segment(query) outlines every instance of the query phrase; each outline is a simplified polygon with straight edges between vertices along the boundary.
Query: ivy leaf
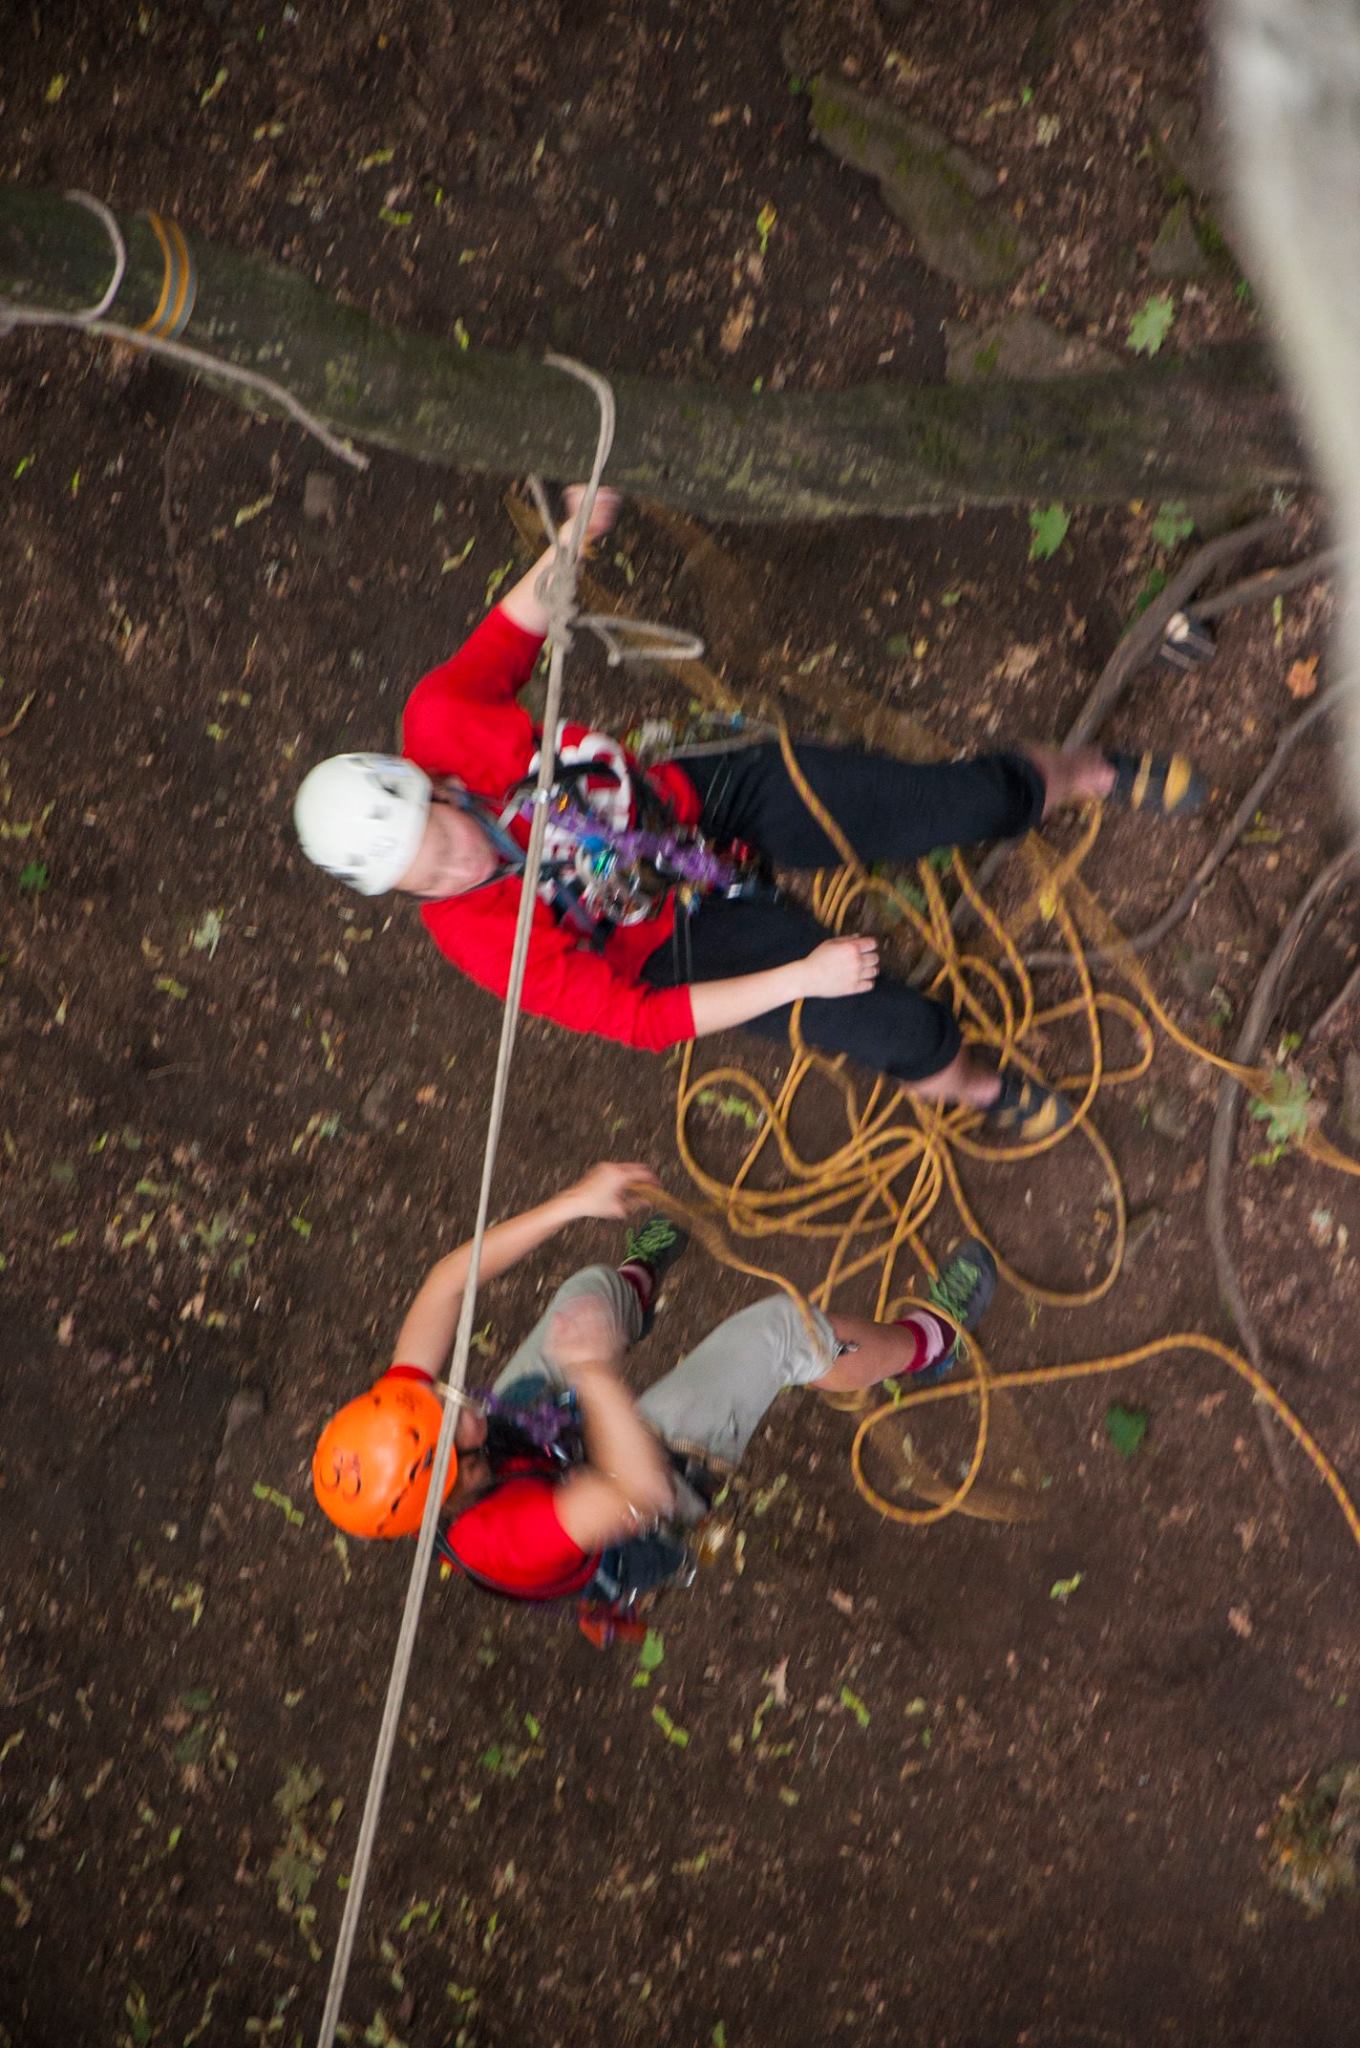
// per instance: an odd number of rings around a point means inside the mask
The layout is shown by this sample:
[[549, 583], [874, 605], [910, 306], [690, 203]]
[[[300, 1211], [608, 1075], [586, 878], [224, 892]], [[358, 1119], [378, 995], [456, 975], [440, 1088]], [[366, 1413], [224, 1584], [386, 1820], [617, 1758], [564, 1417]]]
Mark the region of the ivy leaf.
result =
[[1159, 352], [1175, 319], [1174, 301], [1168, 293], [1150, 297], [1129, 322], [1128, 345], [1133, 352], [1151, 356]]
[[1055, 503], [1043, 509], [1033, 508], [1029, 515], [1031, 538], [1029, 557], [1031, 561], [1047, 560], [1056, 554], [1066, 537], [1070, 526], [1070, 517], [1064, 506]]
[[1114, 1404], [1107, 1410], [1105, 1419], [1107, 1431], [1115, 1447], [1126, 1460], [1131, 1460], [1137, 1453], [1145, 1437], [1149, 1425], [1146, 1410], [1126, 1408], [1120, 1404]]

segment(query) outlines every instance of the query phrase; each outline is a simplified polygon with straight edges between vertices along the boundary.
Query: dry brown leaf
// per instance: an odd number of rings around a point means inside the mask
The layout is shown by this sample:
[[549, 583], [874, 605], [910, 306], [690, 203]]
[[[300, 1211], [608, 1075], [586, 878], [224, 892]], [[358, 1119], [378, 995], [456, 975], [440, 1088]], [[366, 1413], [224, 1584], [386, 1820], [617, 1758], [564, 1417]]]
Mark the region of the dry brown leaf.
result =
[[1305, 700], [1315, 694], [1318, 684], [1317, 673], [1319, 657], [1315, 653], [1307, 658], [1295, 660], [1291, 665], [1286, 678], [1287, 688], [1291, 696], [1297, 700]]
[[754, 297], [748, 293], [741, 300], [723, 323], [720, 334], [720, 347], [724, 353], [733, 354], [740, 349], [752, 326], [754, 314]]
[[1041, 651], [1040, 646], [1017, 643], [1011, 647], [995, 672], [1007, 681], [1015, 682], [1021, 681], [1030, 674], [1038, 663]]

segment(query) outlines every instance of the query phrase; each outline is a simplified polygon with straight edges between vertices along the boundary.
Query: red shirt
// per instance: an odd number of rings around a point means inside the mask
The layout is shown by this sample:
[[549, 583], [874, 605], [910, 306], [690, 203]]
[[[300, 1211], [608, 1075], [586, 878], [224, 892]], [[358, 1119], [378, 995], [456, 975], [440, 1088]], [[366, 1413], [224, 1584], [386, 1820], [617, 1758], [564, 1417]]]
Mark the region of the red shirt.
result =
[[[404, 708], [402, 752], [433, 777], [454, 775], [471, 791], [498, 806], [531, 771], [541, 734], [516, 699], [531, 673], [543, 640], [514, 623], [497, 606], [450, 659], [423, 677]], [[601, 951], [585, 950], [541, 899], [534, 908], [523, 995], [524, 1009], [571, 1028], [656, 1052], [695, 1035], [689, 988], [653, 989], [639, 979], [644, 960], [671, 937], [675, 902], [669, 894], [658, 917], [614, 930]], [[424, 905], [421, 916], [440, 950], [474, 980], [504, 999], [522, 881], [509, 875], [475, 891]], [[558, 753], [607, 761], [623, 778], [620, 798], [630, 823], [636, 820], [630, 782], [645, 772], [616, 742], [576, 722], [562, 723]], [[682, 769], [666, 762], [645, 774], [682, 823], [697, 822], [699, 797]]]
[[583, 1589], [595, 1572], [600, 1556], [582, 1551], [561, 1525], [555, 1506], [556, 1483], [544, 1477], [515, 1477], [505, 1481], [454, 1519], [445, 1535], [447, 1547], [470, 1574], [505, 1593], [528, 1599], [562, 1597]]
[[[557, 1481], [537, 1476], [512, 1476], [451, 1521], [443, 1540], [455, 1558], [476, 1578], [487, 1582], [498, 1591], [528, 1599], [562, 1597], [583, 1589], [599, 1564], [599, 1553], [585, 1553], [566, 1532], [557, 1516], [555, 1501]], [[432, 1376], [421, 1368], [397, 1362], [383, 1375], [432, 1384]]]

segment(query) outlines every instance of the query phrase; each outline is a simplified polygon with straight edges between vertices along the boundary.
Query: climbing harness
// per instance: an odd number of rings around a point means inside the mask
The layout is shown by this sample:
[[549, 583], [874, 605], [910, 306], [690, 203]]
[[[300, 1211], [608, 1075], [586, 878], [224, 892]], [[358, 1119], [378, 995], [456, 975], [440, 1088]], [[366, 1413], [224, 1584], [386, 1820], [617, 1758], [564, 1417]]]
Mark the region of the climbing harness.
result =
[[[597, 756], [569, 760], [559, 753], [548, 798], [545, 843], [538, 892], [555, 916], [587, 949], [600, 950], [614, 930], [658, 917], [673, 890], [685, 910], [712, 894], [732, 900], [775, 891], [766, 866], [749, 848], [737, 842], [719, 849], [695, 828], [676, 823], [656, 791], [640, 776], [630, 794], [627, 769]], [[443, 778], [438, 791], [478, 824], [498, 856], [498, 870], [465, 895], [523, 873], [525, 856], [511, 828], [530, 819], [534, 802], [532, 782], [518, 783], [499, 810], [452, 778]], [[635, 800], [641, 822], [627, 822]]]
[[[669, 1584], [690, 1585], [698, 1564], [679, 1526], [666, 1519], [600, 1552], [589, 1571], [567, 1573], [559, 1582], [519, 1589], [469, 1565], [452, 1546], [453, 1523], [442, 1530], [435, 1544], [443, 1575], [458, 1574], [492, 1595], [543, 1606], [575, 1597], [597, 1615], [621, 1619], [631, 1613], [643, 1596]], [[501, 1393], [482, 1396], [479, 1404], [488, 1418], [488, 1434], [483, 1450], [491, 1468], [491, 1483], [478, 1494], [479, 1505], [516, 1480], [527, 1478], [557, 1480], [588, 1461], [579, 1403], [571, 1389], [547, 1393], [535, 1391], [543, 1383], [530, 1379]], [[669, 1455], [674, 1473], [690, 1487], [706, 1510], [711, 1487], [691, 1457], [672, 1451]]]

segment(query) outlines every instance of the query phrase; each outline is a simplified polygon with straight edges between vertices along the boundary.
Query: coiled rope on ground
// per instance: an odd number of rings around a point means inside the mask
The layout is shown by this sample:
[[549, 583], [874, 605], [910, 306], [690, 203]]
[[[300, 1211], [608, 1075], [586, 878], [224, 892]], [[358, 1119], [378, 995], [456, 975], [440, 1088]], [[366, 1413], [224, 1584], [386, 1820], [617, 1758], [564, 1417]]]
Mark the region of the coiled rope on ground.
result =
[[[874, 1316], [881, 1321], [928, 1302], [895, 1290], [896, 1266], [905, 1246], [933, 1273], [922, 1231], [947, 1193], [967, 1230], [989, 1242], [1002, 1276], [1031, 1303], [1073, 1309], [1101, 1300], [1118, 1280], [1126, 1245], [1127, 1207], [1119, 1169], [1092, 1116], [1102, 1090], [1131, 1083], [1148, 1071], [1155, 1053], [1155, 1025], [1190, 1056], [1229, 1076], [1260, 1102], [1270, 1100], [1270, 1073], [1225, 1058], [1197, 1042], [1171, 1018], [1141, 964], [1078, 873], [1099, 834], [1102, 812], [1093, 806], [1073, 849], [1060, 857], [1036, 834], [1023, 843], [1034, 886], [1018, 913], [1005, 919], [981, 896], [965, 859], [954, 852], [949, 869], [992, 950], [961, 950], [938, 871], [928, 860], [917, 866], [918, 902], [894, 876], [867, 871], [808, 784], [783, 725], [780, 742], [791, 777], [843, 860], [813, 883], [813, 910], [835, 932], [877, 898], [908, 926], [935, 967], [925, 986], [954, 1005], [966, 1039], [1037, 1079], [1045, 1079], [1031, 1046], [1047, 1028], [1079, 1018], [1086, 1032], [1086, 1066], [1053, 1080], [1075, 1103], [1071, 1125], [1032, 1143], [1004, 1146], [983, 1140], [977, 1111], [929, 1104], [882, 1076], [863, 1086], [839, 1059], [808, 1048], [794, 1007], [788, 1071], [773, 1093], [745, 1067], [731, 1062], [697, 1073], [693, 1044], [684, 1049], [676, 1100], [676, 1144], [690, 1178], [737, 1239], [811, 1238], [829, 1246], [827, 1267], [809, 1299], [825, 1310], [848, 1282], [876, 1273]], [[861, 1417], [850, 1452], [854, 1481], [864, 1500], [893, 1522], [923, 1527], [961, 1509], [993, 1519], [1018, 1519], [1034, 1510], [1014, 1492], [980, 1484], [998, 1392], [1110, 1374], [1186, 1351], [1215, 1358], [1244, 1380], [1302, 1449], [1336, 1501], [1358, 1545], [1360, 1513], [1331, 1460], [1263, 1371], [1227, 1344], [1197, 1331], [1176, 1331], [1123, 1352], [1059, 1366], [995, 1372], [975, 1336], [967, 1341], [972, 1375], [931, 1388], [899, 1391]], [[1092, 1147], [1108, 1187], [1115, 1220], [1105, 1272], [1090, 1286], [1062, 1292], [1016, 1270], [976, 1215], [962, 1184], [958, 1160], [1024, 1162], [1076, 1140]], [[864, 1451], [876, 1432], [914, 1408], [962, 1398], [976, 1402], [973, 1448], [963, 1478], [951, 1488], [911, 1453], [906, 1477], [931, 1505], [906, 1508], [887, 1498], [865, 1473]], [[734, 1171], [724, 1174], [702, 1164], [688, 1128], [697, 1103], [721, 1089], [745, 1102], [757, 1128]], [[1056, 928], [1079, 989], [1075, 997], [1040, 1008], [1017, 940], [1038, 916]], [[805, 1157], [790, 1130], [800, 1093], [813, 1076], [828, 1082], [843, 1104], [847, 1135], [821, 1158]], [[1311, 1130], [1297, 1148], [1333, 1171], [1360, 1176], [1360, 1163]], [[1137, 998], [1096, 988], [1087, 957], [1088, 938], [1131, 986]], [[1122, 1024], [1134, 1041], [1133, 1057], [1111, 1066], [1103, 1043], [1109, 1023]], [[762, 1269], [720, 1252], [727, 1262], [755, 1275]]]

